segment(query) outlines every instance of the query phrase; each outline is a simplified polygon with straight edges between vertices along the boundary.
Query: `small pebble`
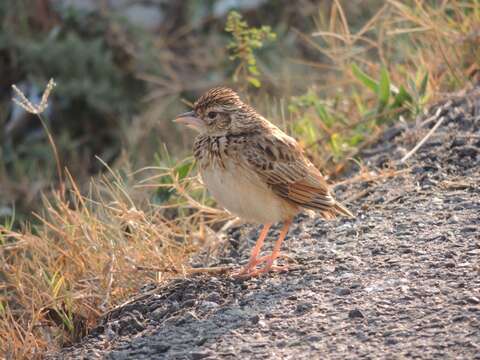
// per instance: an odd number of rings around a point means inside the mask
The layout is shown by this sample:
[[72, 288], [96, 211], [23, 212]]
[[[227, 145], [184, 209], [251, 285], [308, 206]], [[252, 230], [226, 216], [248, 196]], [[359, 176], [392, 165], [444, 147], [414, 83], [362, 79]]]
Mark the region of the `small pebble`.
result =
[[363, 318], [365, 317], [362, 312], [358, 309], [353, 309], [349, 311], [348, 317], [351, 319], [359, 318]]
[[351, 294], [351, 290], [347, 288], [336, 288], [335, 291], [336, 294], [340, 296], [350, 295]]
[[480, 304], [480, 299], [474, 296], [470, 296], [465, 299], [468, 303], [473, 304], [475, 305]]

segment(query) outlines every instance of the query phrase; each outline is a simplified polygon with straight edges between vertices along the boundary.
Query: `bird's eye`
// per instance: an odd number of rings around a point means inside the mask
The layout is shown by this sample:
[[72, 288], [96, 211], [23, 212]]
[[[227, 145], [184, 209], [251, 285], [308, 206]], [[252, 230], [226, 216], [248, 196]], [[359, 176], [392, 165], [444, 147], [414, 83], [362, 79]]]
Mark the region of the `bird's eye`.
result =
[[213, 119], [218, 115], [216, 114], [218, 113], [214, 112], [210, 111], [212, 112], [208, 112], [207, 116], [209, 117], [207, 118]]

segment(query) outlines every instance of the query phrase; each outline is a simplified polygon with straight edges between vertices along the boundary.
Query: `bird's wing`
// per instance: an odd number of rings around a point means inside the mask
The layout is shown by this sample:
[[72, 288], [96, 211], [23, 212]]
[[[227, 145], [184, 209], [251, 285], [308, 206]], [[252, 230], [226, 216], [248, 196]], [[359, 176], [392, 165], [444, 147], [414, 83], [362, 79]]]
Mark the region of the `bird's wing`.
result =
[[266, 182], [277, 195], [301, 207], [318, 210], [327, 214], [345, 213], [335, 208], [339, 206], [331, 195], [327, 183], [320, 172], [304, 155], [300, 147], [294, 139], [278, 131], [273, 133], [258, 135], [250, 139], [243, 153], [247, 164], [258, 176]]

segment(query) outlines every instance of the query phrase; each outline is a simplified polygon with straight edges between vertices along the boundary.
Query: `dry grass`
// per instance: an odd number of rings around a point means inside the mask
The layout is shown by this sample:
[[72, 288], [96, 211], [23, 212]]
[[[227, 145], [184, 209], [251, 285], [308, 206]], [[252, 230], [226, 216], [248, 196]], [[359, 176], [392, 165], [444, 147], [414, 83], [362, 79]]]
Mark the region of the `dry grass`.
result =
[[[361, 26], [353, 30], [350, 25], [347, 3], [335, 0], [327, 13], [321, 12], [317, 19], [318, 31], [311, 34], [297, 34], [310, 47], [317, 50], [325, 60], [318, 62], [304, 62], [301, 58], [293, 61], [311, 67], [312, 72], [322, 73], [323, 80], [312, 85], [313, 92], [321, 95], [321, 103], [334, 120], [333, 125], [328, 125], [313, 107], [303, 112], [292, 113], [292, 123], [302, 116], [307, 118], [308, 126], [314, 126], [316, 137], [303, 137], [304, 146], [309, 149], [315, 163], [333, 176], [340, 174], [360, 150], [375, 141], [384, 124], [397, 121], [401, 116], [411, 118], [422, 114], [426, 104], [441, 98], [443, 93], [460, 89], [479, 79], [480, 37], [477, 32], [480, 21], [480, 3], [476, 1], [428, 1], [416, 0], [407, 2], [391, 0], [384, 2], [375, 14]], [[414, 99], [400, 106], [387, 106], [381, 112], [375, 111], [378, 105], [378, 96], [359, 81], [352, 71], [352, 64], [356, 64], [375, 80], [379, 79], [382, 67], [387, 70], [392, 87], [404, 86]], [[424, 96], [418, 93], [425, 73], [428, 77]], [[296, 135], [301, 137], [306, 131], [301, 126]]]
[[82, 195], [71, 178], [66, 182], [68, 189], [64, 194], [58, 192], [51, 200], [44, 199], [44, 212], [36, 215], [42, 224], [33, 228], [27, 227], [21, 232], [11, 230], [7, 227], [0, 227], [0, 254], [2, 265], [1, 272], [4, 279], [0, 299], [0, 339], [7, 353], [14, 357], [32, 357], [43, 349], [77, 340], [91, 327], [102, 313], [126, 297], [145, 283], [162, 281], [171, 277], [188, 273], [187, 262], [190, 256], [203, 246], [207, 236], [201, 230], [206, 226], [225, 221], [227, 217], [224, 212], [208, 207], [192, 197], [198, 184], [195, 178], [176, 179], [171, 169], [156, 169], [157, 173], [174, 178], [174, 182], [162, 186], [178, 189], [175, 200], [163, 206], [157, 207], [144, 198], [144, 193], [135, 189], [134, 174], [124, 179], [113, 172], [101, 179], [92, 182], [88, 194]]
[[[0, 248], [2, 284], [0, 288], [0, 334], [2, 352], [13, 358], [38, 358], [44, 350], [77, 341], [85, 335], [101, 314], [147, 282], [158, 282], [174, 276], [186, 275], [191, 272], [186, 265], [191, 254], [202, 248], [207, 236], [202, 230], [206, 227], [225, 222], [230, 217], [224, 212], [205, 205], [206, 193], [195, 178], [186, 173], [181, 177], [175, 168], [150, 168], [124, 175], [114, 171], [108, 168], [108, 174], [92, 181], [87, 194], [82, 194], [67, 170], [60, 177], [67, 177], [51, 198], [44, 197], [43, 212], [35, 215], [41, 224], [35, 226], [25, 225], [24, 231], [14, 231], [8, 224], [0, 227]], [[150, 202], [145, 189], [153, 186], [174, 193], [164, 205], [156, 206]], [[46, 88], [47, 95], [38, 106], [31, 104], [18, 89], [19, 96], [27, 111], [37, 114], [42, 122], [40, 108], [46, 109], [50, 87]], [[52, 139], [52, 151], [56, 154], [56, 146]], [[51, 137], [49, 130], [45, 127], [47, 134]]]
[[[388, 66], [393, 83], [404, 84], [407, 77], [416, 77], [418, 70], [427, 71], [431, 74], [429, 86], [433, 89], [451, 90], [468, 82], [468, 76], [478, 69], [479, 42], [478, 29], [480, 18], [480, 4], [476, 1], [428, 1], [416, 0], [407, 2], [388, 0], [363, 27], [356, 31], [351, 30], [345, 13], [340, 1], [335, 1], [331, 9], [329, 22], [321, 15], [318, 20], [318, 26], [320, 30], [312, 34], [312, 38], [305, 39], [320, 52], [328, 58], [336, 71], [346, 75], [350, 73], [350, 65], [353, 60], [363, 66], [367, 72], [373, 75], [379, 74], [380, 66]], [[352, 76], [347, 76], [348, 80], [353, 80]], [[345, 85], [345, 78], [340, 79]]]
[[[161, 281], [175, 276], [188, 275], [188, 261], [191, 256], [210, 242], [209, 238], [229, 217], [214, 207], [194, 175], [180, 176], [176, 168], [149, 168], [134, 172], [127, 169], [109, 170], [105, 176], [92, 180], [87, 191], [80, 191], [75, 182], [57, 160], [64, 184], [52, 197], [44, 198], [43, 211], [36, 215], [40, 222], [37, 226], [25, 224], [21, 231], [14, 231], [9, 223], [0, 227], [0, 352], [12, 358], [39, 358], [43, 352], [79, 339], [88, 331], [102, 313], [123, 300], [137, 288], [150, 281]], [[351, 72], [351, 63], [355, 62], [374, 78], [385, 65], [393, 84], [404, 84], [408, 77], [418, 83], [424, 71], [430, 74], [426, 99], [418, 99], [419, 109], [443, 92], [465, 86], [478, 68], [480, 5], [479, 1], [412, 1], [408, 4], [390, 0], [362, 28], [355, 31], [349, 28], [348, 17], [340, 1], [334, 1], [328, 19], [319, 15], [316, 34], [300, 34], [301, 38], [325, 56], [325, 62], [306, 64], [314, 69], [321, 69], [326, 87], [315, 87], [330, 100], [326, 104], [328, 111], [338, 120], [329, 128], [318, 115], [308, 110], [304, 113], [317, 130], [317, 138], [313, 143], [304, 137], [303, 142], [319, 166], [327, 167], [332, 175], [339, 173], [362, 146], [367, 146], [380, 131], [382, 124], [375, 120], [380, 117], [397, 118], [402, 109], [385, 114], [367, 114], [377, 100], [374, 94], [360, 87]], [[364, 136], [362, 142], [343, 151], [341, 158], [331, 159], [334, 136], [351, 137], [360, 132]], [[162, 187], [174, 194], [160, 206], [151, 202], [151, 193]], [[367, 169], [358, 179], [372, 178]], [[292, 121], [299, 114], [291, 113]], [[53, 138], [50, 144], [55, 152]], [[407, 109], [412, 115], [415, 109]]]

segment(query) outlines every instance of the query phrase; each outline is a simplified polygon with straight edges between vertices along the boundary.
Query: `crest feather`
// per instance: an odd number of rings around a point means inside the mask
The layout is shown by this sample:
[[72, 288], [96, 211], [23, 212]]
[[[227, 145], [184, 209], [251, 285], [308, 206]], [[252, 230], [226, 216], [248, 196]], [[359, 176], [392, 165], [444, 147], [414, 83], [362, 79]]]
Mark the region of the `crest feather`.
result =
[[211, 89], [204, 94], [195, 102], [194, 107], [196, 109], [202, 108], [205, 109], [215, 105], [228, 107], [242, 104], [242, 103], [237, 93], [233, 90], [229, 88], [223, 87], [217, 87]]

